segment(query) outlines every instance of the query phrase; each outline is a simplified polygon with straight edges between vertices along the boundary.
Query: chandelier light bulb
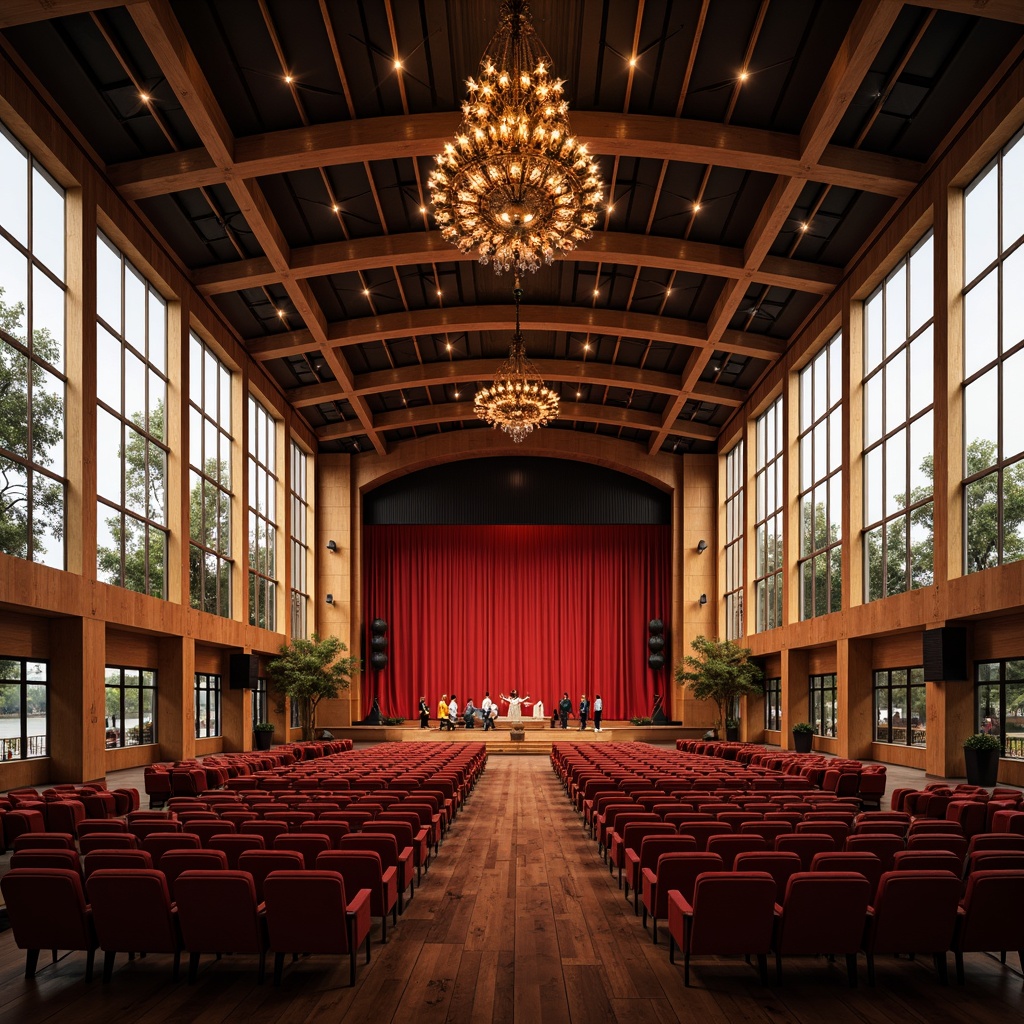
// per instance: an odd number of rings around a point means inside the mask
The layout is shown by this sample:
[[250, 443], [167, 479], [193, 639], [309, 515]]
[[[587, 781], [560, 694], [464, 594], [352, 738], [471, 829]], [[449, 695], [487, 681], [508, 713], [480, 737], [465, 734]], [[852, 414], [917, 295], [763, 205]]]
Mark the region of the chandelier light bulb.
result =
[[571, 133], [568, 122], [568, 105], [562, 97], [564, 81], [550, 77], [550, 60], [535, 33], [525, 0], [505, 0], [501, 7], [501, 24], [481, 62], [480, 78], [467, 80], [468, 101], [462, 106], [463, 120], [453, 142], [446, 143], [428, 180], [435, 217], [443, 238], [465, 253], [475, 253], [482, 264], [492, 264], [497, 273], [532, 271], [591, 238], [604, 188], [595, 162]]

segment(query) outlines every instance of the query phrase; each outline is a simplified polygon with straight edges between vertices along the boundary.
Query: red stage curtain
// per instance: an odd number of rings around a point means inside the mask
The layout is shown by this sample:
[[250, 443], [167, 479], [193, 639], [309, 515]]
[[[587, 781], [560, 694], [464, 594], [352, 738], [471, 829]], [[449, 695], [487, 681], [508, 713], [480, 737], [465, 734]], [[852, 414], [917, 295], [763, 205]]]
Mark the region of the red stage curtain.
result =
[[548, 716], [567, 690], [576, 709], [581, 693], [601, 694], [606, 720], [650, 714], [655, 692], [665, 693], [670, 683], [669, 668], [655, 674], [647, 667], [647, 622], [652, 618], [669, 619], [672, 535], [668, 526], [607, 525], [477, 526], [398, 525], [364, 528], [363, 590], [364, 634], [374, 617], [388, 622], [388, 665], [381, 673], [369, 668], [367, 635], [364, 676], [365, 707], [377, 696], [384, 715], [414, 719], [420, 695], [427, 697], [433, 716], [441, 692], [457, 694], [461, 708], [470, 697], [478, 707], [488, 689], [493, 699], [516, 688], [520, 695], [543, 700]]

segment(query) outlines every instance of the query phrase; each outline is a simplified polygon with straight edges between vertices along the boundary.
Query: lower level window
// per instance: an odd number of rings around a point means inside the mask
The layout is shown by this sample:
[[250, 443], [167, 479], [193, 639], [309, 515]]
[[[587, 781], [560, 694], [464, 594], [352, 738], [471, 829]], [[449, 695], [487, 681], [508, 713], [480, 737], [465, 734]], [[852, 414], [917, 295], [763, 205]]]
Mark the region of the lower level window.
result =
[[113, 667], [108, 666], [105, 673], [105, 744], [107, 749], [146, 744], [156, 743], [156, 671], [150, 669]]
[[195, 673], [195, 732], [196, 738], [219, 736], [221, 732], [221, 675]]
[[926, 690], [922, 667], [910, 668], [879, 670], [874, 673], [874, 697], [875, 725], [874, 738], [876, 742], [926, 747]]
[[256, 687], [252, 692], [252, 722], [253, 726], [268, 721], [268, 698], [267, 679], [264, 677], [258, 677]]
[[772, 730], [780, 730], [782, 719], [782, 705], [781, 678], [765, 679], [765, 729]]
[[975, 726], [977, 731], [994, 735], [1000, 739], [1002, 756], [1024, 759], [1024, 659], [1005, 659], [1007, 660], [979, 662], [976, 666], [976, 717]]
[[48, 756], [48, 662], [16, 658], [0, 657], [0, 760], [24, 759]]
[[836, 673], [809, 676], [809, 705], [810, 719], [815, 735], [831, 737], [836, 736], [837, 716], [837, 690]]

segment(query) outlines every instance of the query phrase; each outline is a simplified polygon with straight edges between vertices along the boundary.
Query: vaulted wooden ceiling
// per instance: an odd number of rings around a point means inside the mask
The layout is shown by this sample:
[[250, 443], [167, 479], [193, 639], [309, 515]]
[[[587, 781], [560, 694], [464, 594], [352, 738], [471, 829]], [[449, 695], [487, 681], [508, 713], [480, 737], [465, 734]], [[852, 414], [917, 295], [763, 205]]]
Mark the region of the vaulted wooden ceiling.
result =
[[[42, 84], [105, 165], [109, 179], [143, 212], [317, 433], [323, 451], [387, 451], [410, 437], [486, 427], [473, 417], [472, 396], [507, 353], [513, 320], [512, 283], [443, 242], [430, 214], [426, 183], [435, 155], [455, 132], [464, 91], [498, 22], [497, 0], [127, 0], [5, 0], [0, 7], [0, 45]], [[1000, 63], [1024, 46], [1024, 3], [1005, 0], [531, 0], [532, 20], [568, 90], [572, 128], [598, 158], [609, 200], [592, 241], [524, 280], [523, 324], [528, 352], [563, 398], [560, 419], [552, 426], [618, 438], [644, 452], [713, 451], [719, 429], [841, 280], [845, 268], [921, 178]]]

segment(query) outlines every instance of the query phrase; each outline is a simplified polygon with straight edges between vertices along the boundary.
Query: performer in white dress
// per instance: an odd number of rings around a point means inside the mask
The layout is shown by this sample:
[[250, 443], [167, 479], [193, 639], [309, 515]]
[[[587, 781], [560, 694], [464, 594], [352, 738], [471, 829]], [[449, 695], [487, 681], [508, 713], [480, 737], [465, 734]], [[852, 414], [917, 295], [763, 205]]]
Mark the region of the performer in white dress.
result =
[[546, 718], [544, 705], [542, 700], [539, 700], [534, 703], [532, 714], [534, 719], [542, 719]]
[[529, 696], [525, 697], [519, 697], [516, 690], [513, 689], [510, 696], [500, 695], [502, 701], [509, 704], [509, 709], [507, 717], [508, 721], [519, 724], [522, 720], [522, 705], [529, 702]]

